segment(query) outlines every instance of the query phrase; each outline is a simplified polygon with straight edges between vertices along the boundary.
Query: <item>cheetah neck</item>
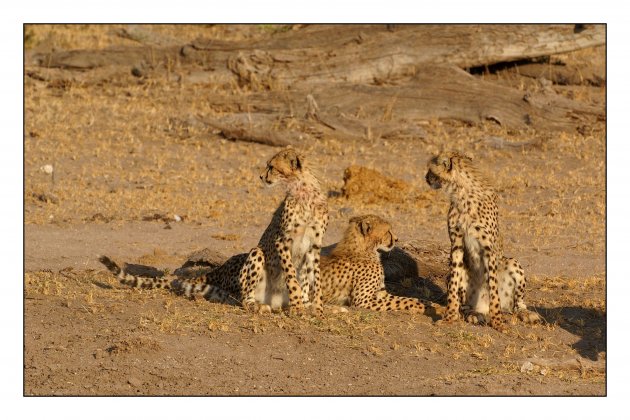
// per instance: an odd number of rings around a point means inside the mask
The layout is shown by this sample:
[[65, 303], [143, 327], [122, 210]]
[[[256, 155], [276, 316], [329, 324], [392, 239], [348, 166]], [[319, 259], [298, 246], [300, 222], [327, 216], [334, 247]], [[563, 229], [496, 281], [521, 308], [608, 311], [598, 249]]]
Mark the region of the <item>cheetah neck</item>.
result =
[[494, 194], [494, 189], [490, 186], [474, 172], [472, 173], [468, 173], [464, 176], [461, 176], [453, 182], [448, 183], [445, 189], [450, 199], [452, 204], [456, 205], [460, 202], [464, 202], [472, 196], [485, 196]]
[[331, 256], [338, 257], [350, 257], [354, 260], [358, 257], [369, 260], [380, 261], [380, 257], [376, 247], [366, 250], [365, 240], [361, 237], [351, 234], [350, 235], [346, 234], [341, 241], [337, 244], [332, 253]]
[[304, 172], [302, 176], [288, 185], [287, 190], [287, 195], [292, 196], [300, 202], [311, 203], [314, 205], [326, 203], [326, 197], [322, 194], [319, 180], [314, 175], [309, 172]]

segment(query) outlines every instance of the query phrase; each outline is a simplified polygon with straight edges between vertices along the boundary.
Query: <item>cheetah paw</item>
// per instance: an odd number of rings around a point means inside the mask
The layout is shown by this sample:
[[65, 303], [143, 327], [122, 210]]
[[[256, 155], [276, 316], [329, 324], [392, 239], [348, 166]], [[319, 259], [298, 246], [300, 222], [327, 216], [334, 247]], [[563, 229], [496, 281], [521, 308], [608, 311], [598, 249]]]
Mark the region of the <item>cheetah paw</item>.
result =
[[542, 323], [543, 321], [542, 317], [537, 313], [532, 311], [526, 310], [527, 309], [523, 310], [519, 310], [517, 313], [518, 318], [523, 322], [531, 324], [538, 323]]
[[289, 315], [292, 316], [300, 316], [304, 313], [304, 309], [303, 305], [299, 304], [299, 305], [290, 306], [289, 309]]
[[243, 302], [243, 307], [247, 312], [254, 313], [262, 314], [267, 313], [271, 313], [272, 311], [271, 306], [266, 304], [260, 304], [257, 302]]
[[336, 314], [341, 313], [346, 313], [348, 312], [348, 308], [343, 306], [333, 305], [325, 305], [324, 307], [324, 311], [328, 313]]
[[312, 304], [307, 306], [306, 307], [306, 311], [309, 315], [321, 318], [323, 317], [324, 310], [323, 306], [319, 305]]
[[484, 325], [486, 324], [486, 320], [484, 315], [480, 313], [476, 312], [471, 312], [465, 315], [465, 321], [474, 325]]
[[264, 304], [260, 304], [257, 309], [257, 313], [262, 314], [270, 314], [272, 313], [272, 309], [270, 305]]
[[437, 325], [446, 325], [453, 324], [461, 320], [460, 319], [457, 315], [447, 315], [434, 323]]
[[494, 329], [502, 333], [508, 332], [507, 331], [507, 327], [505, 323], [501, 317], [497, 317], [499, 318], [491, 319], [489, 325]]

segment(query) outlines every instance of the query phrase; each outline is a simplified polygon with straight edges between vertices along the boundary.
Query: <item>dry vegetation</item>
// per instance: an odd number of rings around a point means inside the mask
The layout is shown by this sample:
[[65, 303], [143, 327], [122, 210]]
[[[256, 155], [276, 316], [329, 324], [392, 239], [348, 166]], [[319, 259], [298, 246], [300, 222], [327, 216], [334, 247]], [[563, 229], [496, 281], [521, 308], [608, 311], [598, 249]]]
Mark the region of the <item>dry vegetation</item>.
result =
[[[517, 130], [489, 121], [476, 124], [434, 119], [415, 122], [424, 134], [421, 138], [342, 139], [327, 135], [302, 146], [318, 171], [330, 198], [331, 224], [324, 245], [336, 243], [350, 216], [373, 212], [391, 220], [404, 249], [417, 263], [417, 274], [405, 273], [389, 285], [400, 294], [441, 299], [448, 249], [445, 220], [448, 203], [442, 195], [429, 190], [423, 178], [428, 156], [446, 147], [472, 155], [495, 182], [501, 197], [501, 226], [507, 253], [520, 259], [530, 280], [527, 300], [547, 321], [543, 326], [514, 325], [507, 334], [469, 325], [435, 326], [427, 316], [353, 311], [317, 319], [251, 315], [236, 307], [187, 300], [167, 293], [124, 289], [96, 263], [94, 255], [105, 251], [120, 260], [171, 268], [179, 266], [190, 252], [207, 246], [227, 256], [255, 245], [281, 195], [262, 188], [257, 181], [259, 169], [277, 147], [229, 140], [218, 129], [191, 122], [190, 114], [209, 120], [224, 118], [230, 110], [207, 99], [212, 93], [247, 98], [248, 91], [235, 82], [232, 87], [178, 82], [166, 72], [138, 78], [130, 72], [103, 83], [61, 83], [25, 76], [25, 197], [26, 261], [25, 286], [25, 393], [30, 395], [239, 394], [476, 394], [604, 395], [605, 389], [606, 327], [605, 279], [605, 121], [596, 121], [567, 132]], [[605, 83], [588, 82], [604, 68], [605, 48], [597, 47], [552, 57], [580, 70], [582, 84], [550, 82], [551, 78], [525, 76], [514, 66], [478, 76], [524, 92], [551, 91], [589, 106], [604, 107]], [[25, 28], [26, 52], [139, 46], [132, 28], [124, 26], [61, 26], [39, 25]], [[264, 39], [303, 29], [298, 26], [243, 26], [151, 26], [155, 43], [186, 43], [200, 37], [222, 41]], [[344, 171], [351, 166], [349, 181], [344, 186]], [[38, 76], [56, 69], [36, 68]], [[52, 175], [43, 166], [53, 165]]]

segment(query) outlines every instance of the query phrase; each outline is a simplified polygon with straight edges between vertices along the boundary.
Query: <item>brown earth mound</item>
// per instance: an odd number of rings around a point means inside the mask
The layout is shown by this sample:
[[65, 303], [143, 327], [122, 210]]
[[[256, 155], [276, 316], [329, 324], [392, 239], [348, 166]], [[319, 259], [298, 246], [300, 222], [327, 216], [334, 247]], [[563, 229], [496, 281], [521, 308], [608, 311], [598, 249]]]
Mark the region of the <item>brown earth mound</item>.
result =
[[344, 172], [343, 180], [344, 184], [342, 191], [345, 198], [356, 200], [369, 204], [381, 202], [392, 202], [401, 203], [415, 198], [416, 194], [412, 186], [401, 180], [388, 177], [373, 169], [355, 165], [347, 168]]

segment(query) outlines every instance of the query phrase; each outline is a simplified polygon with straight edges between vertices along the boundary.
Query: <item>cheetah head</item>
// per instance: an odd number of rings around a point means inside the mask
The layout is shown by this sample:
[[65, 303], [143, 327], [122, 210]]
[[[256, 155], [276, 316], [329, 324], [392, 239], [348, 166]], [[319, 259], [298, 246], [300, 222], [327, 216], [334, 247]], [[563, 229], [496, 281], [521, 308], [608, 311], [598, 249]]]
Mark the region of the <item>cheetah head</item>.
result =
[[360, 238], [365, 250], [382, 251], [388, 252], [392, 250], [398, 238], [392, 233], [391, 226], [386, 220], [374, 215], [366, 215], [364, 216], [353, 217], [350, 221], [349, 233]]
[[290, 183], [300, 178], [304, 170], [304, 157], [293, 148], [288, 148], [279, 152], [268, 161], [264, 170], [260, 175], [260, 178], [266, 186], [272, 186], [280, 182]]
[[428, 163], [428, 170], [425, 178], [430, 187], [434, 189], [439, 189], [446, 185], [456, 182], [457, 172], [452, 169], [459, 167], [464, 161], [472, 161], [469, 157], [460, 154], [456, 152], [443, 152], [430, 159]]

